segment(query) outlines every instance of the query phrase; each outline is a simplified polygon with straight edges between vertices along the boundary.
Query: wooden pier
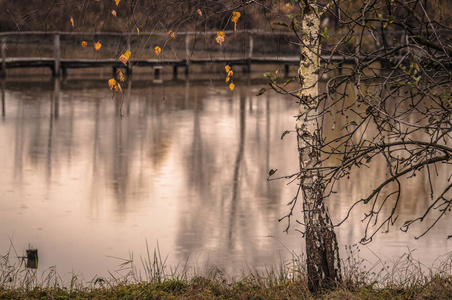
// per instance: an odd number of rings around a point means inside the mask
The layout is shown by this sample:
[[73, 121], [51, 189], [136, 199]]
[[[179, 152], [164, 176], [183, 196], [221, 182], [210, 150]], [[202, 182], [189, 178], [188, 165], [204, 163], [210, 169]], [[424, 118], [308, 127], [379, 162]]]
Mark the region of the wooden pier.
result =
[[[0, 76], [5, 77], [7, 69], [20, 68], [50, 68], [54, 77], [66, 76], [69, 69], [94, 68], [112, 68], [113, 75], [117, 69], [124, 69], [127, 75], [132, 74], [133, 69], [139, 67], [152, 67], [156, 76], [163, 66], [173, 66], [173, 76], [177, 77], [179, 67], [185, 68], [185, 74], [189, 73], [190, 66], [195, 65], [218, 64], [236, 66], [243, 66], [243, 72], [250, 72], [252, 65], [264, 64], [284, 65], [284, 69], [287, 74], [290, 66], [299, 64], [299, 46], [295, 46], [296, 36], [289, 32], [278, 33], [275, 38], [275, 34], [256, 30], [245, 30], [243, 31], [225, 31], [226, 36], [235, 38], [229, 43], [236, 45], [240, 43], [241, 47], [240, 51], [228, 45], [228, 39], [223, 47], [213, 42], [216, 32], [186, 32], [176, 33], [176, 37], [184, 37], [184, 39], [176, 45], [166, 33], [103, 33], [58, 32], [8, 32], [0, 33], [2, 58]], [[160, 57], [145, 59], [137, 59], [132, 56], [125, 66], [114, 54], [112, 58], [62, 58], [62, 39], [66, 40], [65, 47], [80, 48], [81, 40], [88, 37], [93, 41], [110, 39], [110, 48], [121, 48], [129, 50], [141, 47], [146, 47], [150, 50], [152, 45], [140, 45], [138, 38], [150, 40], [159, 38], [167, 47], [174, 57]], [[29, 47], [38, 41], [40, 48], [45, 41], [48, 48], [53, 48], [53, 57], [35, 57], [13, 56], [6, 55], [11, 52], [10, 45], [17, 47]], [[262, 53], [262, 44], [268, 48], [275, 47], [264, 41], [264, 37], [270, 37], [274, 39], [285, 39], [278, 47], [286, 47], [272, 53]], [[322, 60], [331, 62], [346, 63], [354, 63], [356, 58], [350, 58], [339, 56], [322, 55]], [[197, 54], [196, 42], [196, 38], [211, 41], [203, 50], [204, 55], [209, 52], [209, 57], [205, 57], [201, 54]], [[262, 42], [259, 48], [255, 47], [258, 42]]]

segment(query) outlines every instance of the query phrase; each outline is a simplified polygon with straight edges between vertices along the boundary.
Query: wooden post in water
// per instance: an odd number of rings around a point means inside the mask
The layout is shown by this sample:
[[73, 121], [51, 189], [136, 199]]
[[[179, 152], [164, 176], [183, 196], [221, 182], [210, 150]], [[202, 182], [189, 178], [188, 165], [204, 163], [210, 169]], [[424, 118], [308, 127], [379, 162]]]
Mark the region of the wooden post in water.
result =
[[185, 74], [188, 75], [189, 75], [190, 58], [189, 41], [189, 36], [190, 35], [186, 34], [185, 39], [186, 57], [186, 65]]
[[247, 62], [243, 69], [243, 73], [250, 73], [251, 71], [251, 60], [253, 53], [254, 44], [254, 40], [252, 35], [250, 35], [249, 40], [249, 49], [248, 53]]
[[54, 52], [55, 58], [54, 65], [53, 74], [55, 77], [59, 77], [60, 75], [60, 68], [61, 64], [60, 59], [60, 35], [57, 33], [54, 37]]
[[5, 78], [6, 76], [6, 37], [4, 37], [2, 38], [1, 49], [2, 62], [1, 66], [0, 75], [1, 78]]

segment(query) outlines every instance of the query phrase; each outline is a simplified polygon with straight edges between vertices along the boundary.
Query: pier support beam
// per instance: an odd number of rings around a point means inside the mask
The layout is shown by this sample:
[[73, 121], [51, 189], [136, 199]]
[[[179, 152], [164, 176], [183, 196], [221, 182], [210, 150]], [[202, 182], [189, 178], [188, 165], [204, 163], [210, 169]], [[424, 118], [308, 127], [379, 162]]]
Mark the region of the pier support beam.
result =
[[61, 65], [60, 58], [60, 35], [58, 34], [57, 33], [54, 37], [54, 53], [55, 57], [54, 64], [53, 74], [55, 77], [59, 77], [60, 75], [60, 69]]
[[190, 54], [189, 43], [190, 39], [188, 38], [191, 37], [187, 34], [185, 37], [185, 41], [186, 55], [186, 62], [185, 75], [188, 76], [189, 74], [190, 58]]
[[0, 74], [0, 78], [5, 78], [6, 76], [6, 37], [4, 37], [2, 38], [1, 47], [1, 55], [2, 59], [1, 66]]

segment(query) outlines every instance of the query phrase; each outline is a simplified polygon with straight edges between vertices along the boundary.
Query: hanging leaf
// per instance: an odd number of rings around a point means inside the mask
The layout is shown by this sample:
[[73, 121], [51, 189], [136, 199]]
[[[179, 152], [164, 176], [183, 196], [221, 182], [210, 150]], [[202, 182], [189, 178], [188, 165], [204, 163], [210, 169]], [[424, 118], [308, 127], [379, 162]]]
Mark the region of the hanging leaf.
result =
[[236, 31], [236, 28], [238, 20], [239, 19], [241, 15], [240, 12], [234, 11], [231, 20], [234, 24], [234, 31]]
[[227, 79], [225, 81], [226, 83], [230, 81], [230, 77], [229, 76], [225, 78]]
[[290, 132], [291, 131], [287, 130], [286, 131], [285, 130], [281, 136], [281, 141], [283, 139], [285, 135], [289, 134]]
[[119, 83], [113, 78], [111, 78], [108, 82], [110, 89], [110, 90], [114, 90], [115, 92], [122, 93], [122, 89]]
[[168, 33], [172, 39], [175, 39], [175, 35], [173, 31], [171, 29]]
[[117, 72], [121, 82], [124, 82], [125, 80], [125, 78], [122, 72], [118, 69]]
[[201, 10], [199, 9], [198, 8], [197, 12], [201, 17], [203, 14]]
[[111, 13], [116, 19], [117, 15], [117, 14], [115, 10], [112, 10]]
[[137, 33], [139, 36], [140, 31], [138, 27], [137, 28]]
[[271, 169], [269, 172], [269, 176], [271, 176], [275, 174], [278, 169]]
[[225, 35], [222, 31], [218, 31], [217, 33], [216, 42], [221, 45], [224, 43], [225, 39]]
[[260, 96], [260, 95], [264, 94], [267, 89], [265, 88], [261, 88], [257, 94], [256, 95], [256, 96]]
[[111, 90], [115, 87], [117, 83], [115, 79], [113, 78], [111, 78], [108, 82], [110, 89]]
[[98, 51], [99, 51], [102, 46], [103, 45], [99, 42], [96, 42], [94, 45], [95, 50]]
[[228, 65], [224, 67], [226, 68], [225, 69], [226, 73], [230, 73], [229, 72], [231, 69], [232, 68]]
[[81, 44], [82, 47], [86, 49], [88, 44], [86, 41], [82, 41]]
[[121, 55], [119, 58], [120, 61], [125, 65], [127, 65], [128, 58], [124, 55]]
[[70, 21], [73, 28], [74, 26], [74, 21], [72, 17], [70, 17]]
[[162, 49], [158, 46], [155, 47], [155, 52], [158, 57], [160, 55], [162, 50], [160, 50]]
[[232, 83], [230, 83], [229, 87], [231, 91], [233, 91], [235, 87], [236, 86]]
[[115, 0], [116, 6], [118, 6], [121, 0]]
[[119, 60], [125, 65], [127, 65], [128, 60], [131, 54], [131, 53], [128, 49], [124, 54], [119, 57]]

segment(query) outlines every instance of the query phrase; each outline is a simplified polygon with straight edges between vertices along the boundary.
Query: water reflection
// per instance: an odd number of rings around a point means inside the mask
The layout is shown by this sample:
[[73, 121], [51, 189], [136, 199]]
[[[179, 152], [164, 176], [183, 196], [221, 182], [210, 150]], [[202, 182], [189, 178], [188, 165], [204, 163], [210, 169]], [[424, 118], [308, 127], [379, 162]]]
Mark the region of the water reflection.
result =
[[[301, 239], [296, 232], [282, 233], [286, 225], [276, 221], [287, 212], [286, 203], [295, 196], [296, 185], [288, 185], [283, 181], [267, 183], [268, 169], [278, 168], [280, 174], [290, 174], [298, 169], [295, 135], [289, 134], [281, 141], [281, 133], [293, 127], [296, 108], [293, 101], [268, 93], [258, 98], [254, 96], [264, 83], [238, 82], [233, 94], [219, 83], [189, 81], [151, 82], [129, 81], [122, 110], [124, 118], [120, 118], [121, 96], [112, 96], [104, 81], [64, 82], [57, 81], [42, 83], [2, 82], [2, 104], [3, 118], [0, 124], [0, 161], [3, 173], [0, 177], [0, 205], [4, 208], [0, 213], [0, 252], [9, 247], [8, 236], [13, 236], [15, 247], [23, 249], [30, 243], [40, 249], [40, 269], [55, 265], [63, 275], [72, 270], [82, 272], [86, 278], [105, 274], [122, 263], [105, 256], [128, 257], [130, 251], [134, 252], [136, 261], [145, 253], [145, 240], [153, 248], [159, 242], [161, 254], [169, 254], [167, 263], [172, 266], [189, 258], [193, 264], [211, 263], [223, 265], [232, 273], [246, 270], [246, 265], [258, 268], [269, 267], [279, 255], [289, 258], [290, 254], [285, 247], [301, 254]], [[413, 243], [413, 235], [402, 234], [394, 228], [390, 235], [379, 237], [377, 243], [371, 244], [373, 251], [396, 254], [406, 251], [406, 245], [419, 248], [421, 253], [431, 253], [433, 258], [451, 249], [450, 241], [444, 240], [444, 233], [451, 221], [445, 221], [428, 238]], [[384, 167], [377, 164], [369, 177], [356, 172], [354, 180], [340, 182], [337, 196], [329, 201], [334, 221], [344, 216], [348, 205], [375, 187], [373, 178], [385, 176]], [[426, 207], [419, 195], [428, 195], [427, 180], [419, 176], [406, 189], [405, 200], [399, 208], [401, 213], [411, 215]], [[358, 243], [362, 236], [362, 229], [357, 221], [362, 217], [362, 210], [357, 210], [353, 220], [337, 230], [341, 245]], [[434, 251], [428, 248], [433, 243], [436, 247]], [[446, 170], [438, 169], [446, 176]]]

